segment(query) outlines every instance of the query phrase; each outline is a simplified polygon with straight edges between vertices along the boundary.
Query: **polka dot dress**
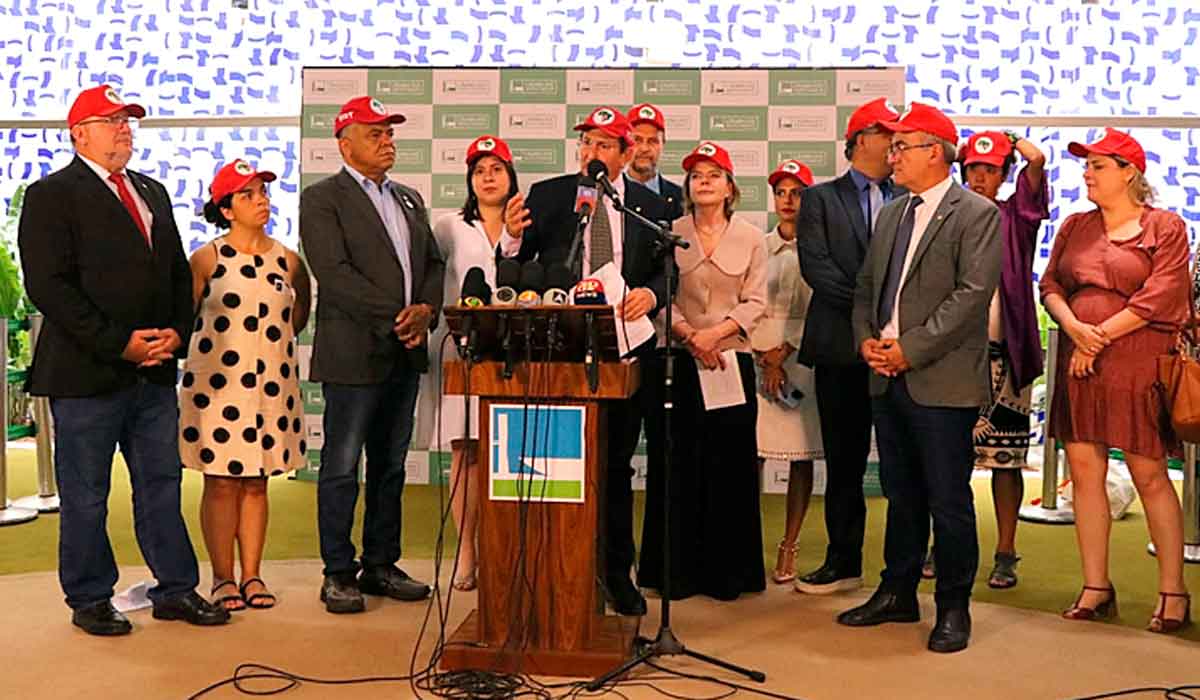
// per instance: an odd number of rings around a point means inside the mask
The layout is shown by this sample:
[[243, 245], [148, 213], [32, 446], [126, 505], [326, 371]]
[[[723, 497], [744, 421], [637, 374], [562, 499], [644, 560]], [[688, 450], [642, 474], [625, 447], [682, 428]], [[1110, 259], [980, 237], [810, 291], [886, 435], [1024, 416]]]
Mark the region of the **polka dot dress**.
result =
[[184, 369], [180, 399], [180, 449], [183, 466], [217, 476], [252, 477], [278, 475], [301, 467], [305, 460], [304, 426], [292, 318], [295, 294], [290, 284], [286, 249], [276, 241], [266, 253], [254, 255], [239, 252], [221, 238], [211, 244], [217, 249], [217, 260], [209, 282], [205, 286]]

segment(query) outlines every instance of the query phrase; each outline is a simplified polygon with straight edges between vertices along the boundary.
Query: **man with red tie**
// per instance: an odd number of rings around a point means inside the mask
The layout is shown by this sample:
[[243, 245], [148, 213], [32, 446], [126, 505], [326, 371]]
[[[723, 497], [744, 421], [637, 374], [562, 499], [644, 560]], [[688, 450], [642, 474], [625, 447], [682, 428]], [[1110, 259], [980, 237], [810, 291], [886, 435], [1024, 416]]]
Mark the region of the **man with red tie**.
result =
[[75, 625], [94, 635], [122, 635], [131, 631], [130, 622], [109, 603], [119, 574], [105, 528], [114, 449], [119, 445], [130, 473], [137, 540], [157, 583], [149, 592], [155, 618], [204, 625], [223, 624], [229, 612], [197, 595], [198, 565], [180, 510], [181, 467], [177, 439], [176, 358], [186, 351], [193, 317], [191, 274], [164, 186], [125, 167], [133, 153], [133, 126], [146, 112], [139, 104], [125, 103], [109, 85], [85, 89], [71, 106], [67, 120], [76, 156], [66, 167], [32, 184], [26, 191], [19, 228], [19, 244], [28, 295], [46, 319], [35, 350], [27, 388], [32, 395], [49, 396], [55, 423], [55, 467], [60, 500], [59, 576]]

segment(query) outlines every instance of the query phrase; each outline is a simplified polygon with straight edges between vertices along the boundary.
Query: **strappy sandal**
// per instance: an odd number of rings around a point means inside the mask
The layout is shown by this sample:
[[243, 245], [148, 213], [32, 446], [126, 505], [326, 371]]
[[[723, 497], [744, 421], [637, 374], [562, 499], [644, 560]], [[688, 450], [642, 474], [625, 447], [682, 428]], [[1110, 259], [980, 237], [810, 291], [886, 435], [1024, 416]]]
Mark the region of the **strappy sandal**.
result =
[[[1149, 631], [1157, 633], [1173, 633], [1191, 624], [1190, 609], [1190, 593], [1160, 592], [1159, 591], [1161, 612], [1153, 615], [1147, 627]], [[1167, 618], [1162, 615], [1165, 614], [1167, 598], [1184, 598], [1186, 602], [1184, 613], [1181, 618]]]
[[933, 549], [930, 549], [925, 558], [922, 565], [921, 575], [922, 579], [936, 579], [936, 563]]
[[995, 556], [994, 567], [989, 576], [988, 587], [995, 589], [1006, 589], [1014, 587], [1017, 583], [1016, 566], [1020, 559], [1015, 553], [996, 552]]
[[[1084, 585], [1080, 594], [1073, 606], [1062, 613], [1064, 619], [1088, 621], [1115, 618], [1118, 612], [1116, 592], [1114, 586], [1102, 587], [1095, 587]], [[1109, 592], [1109, 597], [1094, 607], [1088, 607], [1080, 605], [1085, 591]]]
[[[215, 598], [211, 601], [215, 605], [220, 606], [231, 612], [244, 610], [246, 607], [246, 603], [240, 592], [226, 595]], [[211, 589], [210, 596], [215, 595], [217, 591], [226, 586], [233, 586], [236, 590], [237, 586], [233, 580], [222, 579], [217, 581]]]
[[467, 592], [477, 589], [477, 572], [473, 568], [471, 571], [455, 579], [452, 584], [453, 588], [458, 591]]
[[[785, 541], [781, 540], [778, 545], [777, 552], [777, 560], [775, 568], [772, 573], [772, 580], [777, 584], [784, 584], [794, 580], [796, 576], [794, 570], [794, 560], [797, 553], [799, 545], [795, 543], [790, 547], [786, 546]], [[782, 565], [786, 562], [786, 566]]]
[[[260, 577], [253, 577], [244, 581], [239, 588], [241, 595], [245, 602], [246, 606], [256, 609], [268, 609], [274, 607], [276, 603], [276, 596], [266, 590], [266, 584]], [[253, 594], [247, 595], [246, 590], [248, 586], [256, 582], [263, 586], [264, 590]]]

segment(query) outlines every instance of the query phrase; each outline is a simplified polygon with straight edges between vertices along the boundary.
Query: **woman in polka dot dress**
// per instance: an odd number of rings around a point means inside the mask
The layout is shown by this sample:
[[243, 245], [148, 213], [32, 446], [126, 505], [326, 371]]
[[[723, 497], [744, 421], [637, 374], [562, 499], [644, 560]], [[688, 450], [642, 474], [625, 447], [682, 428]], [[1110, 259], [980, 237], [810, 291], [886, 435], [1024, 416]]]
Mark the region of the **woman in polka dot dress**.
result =
[[[193, 292], [198, 311], [180, 389], [180, 449], [183, 466], [205, 473], [200, 520], [212, 564], [215, 601], [232, 610], [273, 607], [275, 599], [259, 576], [268, 516], [266, 479], [298, 468], [304, 463], [306, 450], [299, 383], [295, 336], [306, 325], [310, 306], [309, 276], [297, 254], [268, 237], [264, 229], [271, 211], [265, 184], [277, 178], [271, 171], [257, 171], [245, 161], [236, 160], [220, 168], [210, 187], [211, 200], [204, 207], [205, 219], [229, 233], [198, 249], [192, 256]], [[234, 567], [235, 543], [241, 564], [241, 584], [235, 584]]]

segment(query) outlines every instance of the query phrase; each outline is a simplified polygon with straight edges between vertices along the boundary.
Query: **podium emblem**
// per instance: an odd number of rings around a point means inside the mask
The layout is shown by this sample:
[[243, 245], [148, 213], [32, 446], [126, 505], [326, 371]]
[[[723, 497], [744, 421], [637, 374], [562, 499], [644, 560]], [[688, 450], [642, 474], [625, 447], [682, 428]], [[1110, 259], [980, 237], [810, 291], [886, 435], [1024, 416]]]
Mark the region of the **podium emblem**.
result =
[[578, 503], [584, 502], [584, 483], [586, 471], [585, 406], [502, 404], [491, 404], [489, 418], [490, 452], [489, 496], [490, 500]]

